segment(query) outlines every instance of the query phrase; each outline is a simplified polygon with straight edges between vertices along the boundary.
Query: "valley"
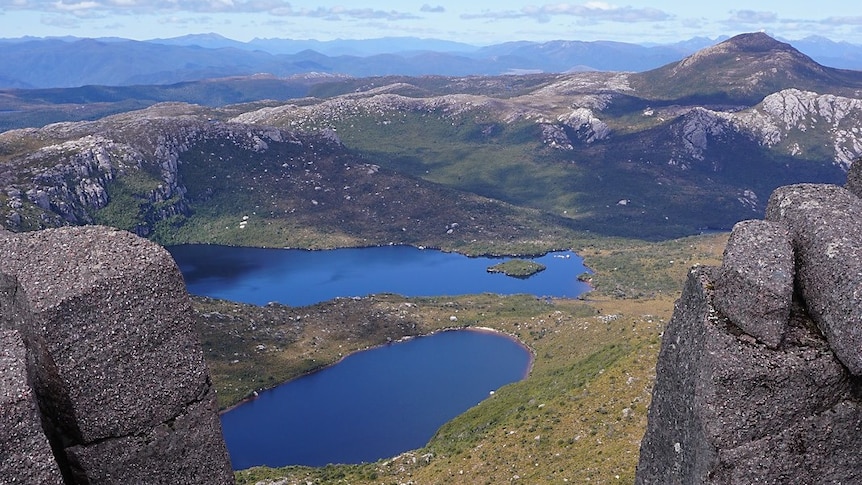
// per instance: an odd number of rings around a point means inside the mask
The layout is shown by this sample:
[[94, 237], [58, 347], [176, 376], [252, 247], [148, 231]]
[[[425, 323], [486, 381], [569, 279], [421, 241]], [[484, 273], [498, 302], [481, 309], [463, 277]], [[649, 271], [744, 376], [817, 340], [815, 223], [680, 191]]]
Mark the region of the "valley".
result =
[[497, 483], [519, 479], [529, 483], [633, 481], [662, 331], [691, 265], [719, 262], [729, 229], [740, 220], [762, 217], [770, 194], [777, 186], [807, 182], [843, 184], [849, 163], [862, 155], [862, 73], [825, 67], [784, 43], [760, 33], [740, 35], [662, 67], [642, 72], [585, 72], [481, 76], [401, 76], [292, 78], [242, 77], [170, 86], [58, 89], [55, 102], [34, 91], [4, 98], [9, 107], [0, 136], [0, 224], [14, 232], [70, 225], [101, 224], [119, 227], [168, 246], [187, 243], [303, 249], [407, 245], [475, 255], [533, 255], [570, 248], [585, 258], [593, 291], [578, 299], [540, 300], [530, 296], [469, 295], [422, 298], [384, 294], [297, 307], [276, 304], [257, 306], [195, 296], [198, 328], [222, 409], [234, 405], [259, 390], [331, 364], [350, 352], [451, 327], [489, 327], [516, 337], [530, 348], [536, 359], [531, 377], [508, 387], [443, 427], [425, 448], [373, 464], [314, 468], [252, 469], [236, 473], [239, 482], [390, 483]]
[[[489, 327], [517, 337], [530, 348], [536, 358], [530, 378], [498, 390], [495, 395], [443, 427], [426, 447], [372, 464], [320, 467], [254, 468], [236, 473], [240, 483], [254, 483], [268, 478], [292, 483], [307, 480], [320, 483], [403, 483], [411, 480], [432, 483], [448, 482], [465, 476], [471, 481], [498, 483], [519, 476], [531, 482], [586, 481], [633, 481], [639, 442], [643, 432], [662, 328], [670, 316], [676, 296], [691, 265], [719, 263], [727, 235], [721, 234], [657, 243], [599, 243], [577, 248], [594, 270], [594, 291], [577, 300], [556, 299], [548, 301], [525, 295], [503, 297], [487, 294], [440, 298], [405, 298], [390, 294], [358, 299], [339, 299], [310, 307], [254, 306], [198, 298], [194, 299], [204, 346], [223, 403], [338, 360], [348, 352], [386, 343], [404, 336], [426, 334], [442, 328]], [[457, 324], [449, 318], [458, 315]]]

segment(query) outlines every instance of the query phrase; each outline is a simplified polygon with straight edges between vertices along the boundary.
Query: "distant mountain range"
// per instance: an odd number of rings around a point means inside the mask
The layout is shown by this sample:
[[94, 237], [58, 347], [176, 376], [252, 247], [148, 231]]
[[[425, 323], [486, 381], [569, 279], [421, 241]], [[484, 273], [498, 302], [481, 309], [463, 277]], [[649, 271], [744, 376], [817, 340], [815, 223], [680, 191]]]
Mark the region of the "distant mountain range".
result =
[[[452, 76], [574, 72], [591, 70], [641, 72], [673, 62], [715, 43], [717, 39], [697, 38], [675, 44], [647, 45], [602, 41], [511, 42], [481, 47], [446, 41], [405, 37], [361, 40], [337, 40], [329, 41], [274, 39], [257, 39], [247, 42], [238, 42], [213, 33], [144, 41], [115, 38], [84, 39], [72, 37], [0, 39], [0, 88], [18, 88], [22, 89], [76, 87], [91, 85], [118, 86], [165, 84], [266, 73], [278, 77], [315, 73], [361, 77], [391, 75], [435, 75]], [[819, 36], [791, 42], [798, 49], [823, 65], [847, 69], [862, 69], [862, 45], [834, 42]]]

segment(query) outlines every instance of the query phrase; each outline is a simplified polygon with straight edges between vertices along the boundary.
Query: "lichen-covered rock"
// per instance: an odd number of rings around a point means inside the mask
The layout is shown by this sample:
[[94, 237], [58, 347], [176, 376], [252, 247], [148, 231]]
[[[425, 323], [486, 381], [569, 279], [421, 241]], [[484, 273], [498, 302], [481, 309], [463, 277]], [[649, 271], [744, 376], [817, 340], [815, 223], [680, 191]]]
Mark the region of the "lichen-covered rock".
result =
[[770, 347], [777, 348], [781, 342], [788, 324], [792, 300], [794, 281], [794, 254], [786, 227], [780, 223], [756, 220], [738, 222], [734, 227], [725, 249], [721, 269], [715, 283], [715, 307], [744, 331]]
[[[743, 333], [713, 308], [713, 286], [717, 268], [699, 268], [692, 271], [663, 336], [646, 435], [642, 442], [636, 484], [745, 483], [778, 483], [790, 479], [796, 483], [823, 483], [822, 478], [850, 476], [862, 468], [862, 455], [846, 452], [847, 461], [837, 462], [816, 448], [834, 450], [842, 444], [858, 444], [859, 398], [855, 397], [851, 378], [820, 336], [801, 307], [795, 308], [781, 349], [770, 349]], [[778, 454], [772, 449], [754, 447], [770, 443], [775, 448], [781, 443], [787, 454]], [[820, 475], [826, 466], [834, 468], [828, 475]], [[798, 441], [784, 442], [788, 434]], [[769, 474], [751, 471], [768, 470]]]
[[[0, 235], [0, 271], [15, 276], [24, 294], [28, 315], [16, 324], [27, 346], [30, 376], [44, 415], [50, 423], [48, 436], [56, 448], [70, 450], [64, 474], [73, 473], [84, 483], [103, 483], [99, 477], [113, 476], [125, 469], [131, 479], [108, 480], [115, 483], [148, 483], [136, 469], [147, 468], [147, 477], [163, 476], [175, 483], [231, 483], [233, 479], [203, 352], [192, 328], [192, 310], [181, 274], [167, 251], [155, 244], [127, 232], [100, 226], [55, 229], [17, 235]], [[143, 439], [160, 444], [159, 456], [152, 449], [116, 448]], [[77, 456], [96, 456], [72, 452], [78, 449], [111, 451], [100, 459], [79, 460]], [[194, 423], [194, 427], [180, 425], [183, 420]], [[186, 471], [205, 475], [183, 475]]]
[[847, 182], [845, 186], [847, 189], [858, 197], [862, 198], [862, 158], [857, 158], [852, 164], [848, 172]]
[[823, 184], [800, 184], [776, 188], [769, 201], [766, 213], [767, 220], [783, 222], [788, 228], [796, 256], [797, 274], [796, 283], [811, 315], [825, 336], [836, 355], [854, 376], [862, 376], [862, 200], [842, 187]]
[[20, 335], [16, 330], [0, 330], [0, 409], [0, 427], [2, 434], [0, 441], [0, 483], [14, 483], [63, 484], [63, 480], [43, 430], [37, 404], [27, 377], [25, 347]]
[[694, 402], [706, 366], [700, 360], [705, 354], [704, 348], [709, 337], [705, 331], [711, 308], [703, 282], [705, 269], [698, 269], [691, 272], [681, 298], [676, 303], [673, 316], [663, 334], [661, 349], [656, 369], [656, 380], [648, 416], [648, 427], [640, 447], [640, 460], [637, 468], [636, 483], [669, 485], [702, 482], [708, 474], [712, 464], [716, 459], [716, 450], [708, 441], [704, 424], [705, 418], [697, 416], [700, 409]]

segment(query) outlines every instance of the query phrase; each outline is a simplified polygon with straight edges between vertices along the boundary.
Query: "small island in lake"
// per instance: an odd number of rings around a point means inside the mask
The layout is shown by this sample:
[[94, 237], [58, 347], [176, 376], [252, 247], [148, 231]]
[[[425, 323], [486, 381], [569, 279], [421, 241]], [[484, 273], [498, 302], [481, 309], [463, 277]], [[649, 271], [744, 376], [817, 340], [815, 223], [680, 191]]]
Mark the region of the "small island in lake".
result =
[[508, 276], [519, 278], [527, 278], [546, 269], [544, 265], [531, 261], [519, 259], [515, 259], [493, 265], [487, 268], [487, 272], [492, 273], [502, 273]]

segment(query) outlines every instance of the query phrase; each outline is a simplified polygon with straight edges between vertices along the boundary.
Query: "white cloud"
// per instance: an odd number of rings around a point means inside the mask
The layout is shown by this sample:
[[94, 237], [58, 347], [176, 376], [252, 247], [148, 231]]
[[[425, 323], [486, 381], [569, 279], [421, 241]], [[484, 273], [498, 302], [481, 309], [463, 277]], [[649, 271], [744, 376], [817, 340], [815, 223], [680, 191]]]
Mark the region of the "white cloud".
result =
[[755, 24], [772, 23], [778, 21], [778, 14], [774, 12], [747, 10], [739, 10], [735, 11], [731, 11], [731, 16], [728, 20], [729, 23], [738, 24]]
[[420, 18], [413, 14], [391, 10], [389, 11], [377, 10], [366, 8], [353, 9], [342, 7], [318, 7], [314, 9], [295, 9], [288, 6], [270, 10], [270, 13], [277, 16], [286, 16], [316, 18], [327, 20], [341, 20], [345, 19], [368, 20], [385, 20], [389, 21], [415, 19]]
[[188, 17], [168, 16], [161, 17], [156, 21], [161, 24], [187, 26], [194, 25], [207, 25], [211, 23], [212, 19], [208, 17]]
[[91, 10], [100, 6], [97, 2], [92, 1], [88, 1], [68, 4], [62, 1], [54, 2], [55, 9], [61, 11], [73, 12], [85, 10]]
[[[58, 0], [0, 0], [0, 9], [39, 11], [49, 13], [100, 12], [104, 14], [134, 15], [144, 13], [155, 14], [198, 13], [267, 13], [272, 15], [317, 18], [330, 20], [353, 19], [367, 20], [374, 19], [390, 21], [421, 18], [411, 13], [392, 10], [377, 10], [369, 8], [348, 8], [339, 6], [308, 8], [294, 8], [290, 2], [282, 0], [157, 0], [150, 1], [138, 0], [82, 0], [78, 1]], [[439, 7], [428, 7], [432, 12]]]
[[843, 25], [858, 26], [862, 26], [862, 16], [834, 16], [822, 20], [821, 23], [825, 24], [834, 25]]
[[555, 16], [568, 16], [577, 17], [591, 21], [605, 21], [629, 23], [636, 22], [650, 22], [670, 20], [673, 16], [661, 10], [653, 8], [637, 8], [629, 6], [621, 7], [602, 2], [589, 2], [582, 4], [548, 4], [540, 6], [530, 6], [524, 7], [519, 10], [493, 11], [486, 11], [475, 14], [462, 14], [461, 19], [505, 19], [532, 18], [541, 22], [546, 22]]
[[446, 12], [446, 9], [442, 5], [432, 6], [428, 4], [423, 4], [421, 8], [420, 9], [421, 12], [432, 13], [442, 13]]
[[67, 29], [78, 29], [81, 25], [81, 21], [77, 18], [73, 16], [63, 16], [52, 15], [48, 16], [45, 16], [40, 19], [41, 23], [45, 25]]

